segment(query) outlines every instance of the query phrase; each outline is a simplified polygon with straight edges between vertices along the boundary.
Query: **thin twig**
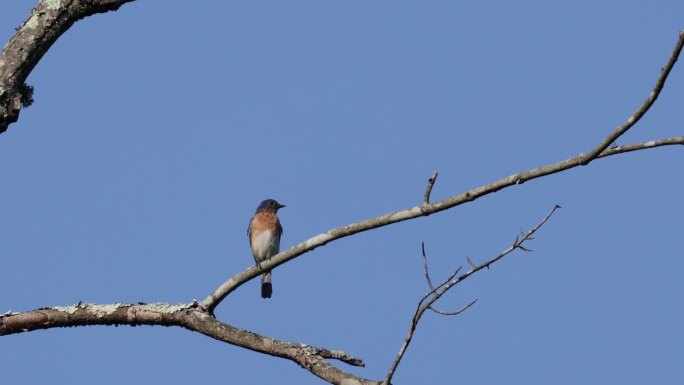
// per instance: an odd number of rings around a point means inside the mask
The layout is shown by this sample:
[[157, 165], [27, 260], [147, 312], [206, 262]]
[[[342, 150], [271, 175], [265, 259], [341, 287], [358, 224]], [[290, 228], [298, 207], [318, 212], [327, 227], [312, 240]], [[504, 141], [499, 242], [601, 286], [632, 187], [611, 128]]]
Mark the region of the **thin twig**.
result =
[[434, 289], [429, 273], [428, 266], [427, 256], [425, 250], [425, 244], [423, 241], [421, 244], [421, 249], [424, 262], [424, 272], [426, 280], [430, 289]]
[[423, 199], [423, 203], [425, 204], [429, 204], [429, 203], [431, 192], [436, 181], [438, 176], [438, 172], [435, 170], [432, 175], [429, 179], [426, 188]]
[[541, 222], [531, 229], [521, 237], [516, 238], [513, 244], [508, 248], [495, 257], [482, 264], [477, 266], [458, 278], [459, 282], [466, 278], [475, 273], [483, 268], [488, 267], [492, 264], [499, 260], [516, 249], [526, 249], [521, 245], [526, 241], [532, 239], [532, 235], [549, 220], [554, 213], [558, 209], [562, 207], [559, 205], [555, 205], [554, 207]]
[[476, 264], [472, 261], [470, 257], [466, 257], [466, 259], [470, 266], [474, 268], [477, 267], [477, 264]]
[[[422, 315], [434, 302], [438, 297], [436, 293], [441, 289], [449, 284], [455, 277], [461, 269], [461, 267], [459, 267], [444, 281], [439, 285], [431, 290], [420, 299], [413, 317], [407, 336], [402, 345], [398, 354], [390, 368], [387, 376], [383, 384], [385, 385], [389, 385], [392, 377], [412, 339], [416, 328]], [[433, 299], [428, 302], [427, 306], [424, 306], [424, 302], [433, 295], [434, 295]]]
[[623, 145], [617, 146], [607, 149], [600, 154], [598, 158], [601, 158], [618, 154], [641, 150], [648, 148], [652, 148], [671, 145], [684, 145], [684, 137], [671, 137], [658, 140], [654, 140], [650, 141], [637, 143], [629, 145]]
[[[553, 209], [535, 226], [526, 233], [516, 239], [512, 245], [494, 257], [482, 264], [476, 265], [468, 258], [471, 265], [474, 265], [472, 269], [455, 279], [460, 267], [438, 286], [434, 288], [420, 299], [412, 318], [408, 333], [402, 344], [398, 353], [393, 362], [383, 383], [387, 385], [389, 384], [411, 341], [420, 320], [425, 311], [431, 308], [434, 303], [453, 287], [484, 268], [496, 262], [516, 249], [522, 248], [523, 243], [530, 239], [533, 234], [546, 223], [560, 206], [556, 204]], [[474, 304], [475, 300], [452, 314], [459, 314]], [[431, 309], [436, 312], [442, 314], [441, 312]]]
[[441, 315], [450, 316], [457, 315], [461, 313], [466, 310], [477, 302], [477, 298], [460, 309], [452, 312], [447, 312], [436, 309], [432, 306], [429, 306], [429, 309]]
[[[431, 291], [435, 289], [431, 280], [429, 272], [427, 256], [425, 249], [425, 244], [423, 241], [421, 244], [421, 250], [424, 262], [424, 274], [429, 287]], [[429, 309], [439, 314], [446, 315], [454, 315], [458, 314], [473, 304], [471, 303], [464, 308], [453, 312], [449, 312], [443, 311], [434, 307], [435, 306], [430, 306]], [[454, 275], [460, 271], [461, 267], [459, 267]]]

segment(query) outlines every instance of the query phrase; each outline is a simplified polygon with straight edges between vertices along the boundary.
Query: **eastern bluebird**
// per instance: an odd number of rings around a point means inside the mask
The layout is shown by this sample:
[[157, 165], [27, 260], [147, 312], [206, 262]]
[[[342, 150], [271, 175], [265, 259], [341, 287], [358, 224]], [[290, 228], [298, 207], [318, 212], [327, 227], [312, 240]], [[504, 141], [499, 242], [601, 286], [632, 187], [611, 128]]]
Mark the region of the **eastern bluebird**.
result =
[[[266, 199], [260, 203], [248, 227], [248, 234], [253, 255], [256, 262], [260, 267], [260, 263], [279, 253], [280, 241], [282, 233], [282, 228], [277, 213], [278, 209], [285, 207], [285, 206], [272, 199]], [[272, 294], [271, 271], [269, 270], [262, 275], [262, 279], [261, 294], [262, 298], [270, 298]]]

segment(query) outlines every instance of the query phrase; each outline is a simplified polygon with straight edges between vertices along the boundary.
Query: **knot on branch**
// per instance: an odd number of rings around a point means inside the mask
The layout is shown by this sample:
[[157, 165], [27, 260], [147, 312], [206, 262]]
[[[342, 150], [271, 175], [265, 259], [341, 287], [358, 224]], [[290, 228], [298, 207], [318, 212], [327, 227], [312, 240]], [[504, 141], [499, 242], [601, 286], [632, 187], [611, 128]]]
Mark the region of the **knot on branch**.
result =
[[19, 116], [20, 110], [23, 108], [29, 107], [34, 101], [33, 97], [34, 87], [24, 83], [15, 91], [4, 92], [0, 93], [0, 133], [4, 132], [9, 125], [17, 121]]
[[34, 91], [34, 87], [25, 83], [18, 88], [19, 94], [19, 99], [22, 108], [26, 108], [33, 104], [34, 100], [33, 97]]

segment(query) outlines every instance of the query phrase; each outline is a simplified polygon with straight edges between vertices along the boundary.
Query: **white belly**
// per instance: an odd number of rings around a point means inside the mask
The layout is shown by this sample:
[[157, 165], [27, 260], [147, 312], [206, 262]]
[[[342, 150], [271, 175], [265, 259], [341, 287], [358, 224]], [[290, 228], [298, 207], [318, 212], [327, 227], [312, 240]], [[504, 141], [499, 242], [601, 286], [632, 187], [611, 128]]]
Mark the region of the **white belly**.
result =
[[270, 231], [265, 231], [257, 236], [253, 236], [251, 244], [254, 256], [258, 261], [262, 261], [271, 257], [279, 252], [279, 241], [278, 237], [274, 236], [274, 232]]

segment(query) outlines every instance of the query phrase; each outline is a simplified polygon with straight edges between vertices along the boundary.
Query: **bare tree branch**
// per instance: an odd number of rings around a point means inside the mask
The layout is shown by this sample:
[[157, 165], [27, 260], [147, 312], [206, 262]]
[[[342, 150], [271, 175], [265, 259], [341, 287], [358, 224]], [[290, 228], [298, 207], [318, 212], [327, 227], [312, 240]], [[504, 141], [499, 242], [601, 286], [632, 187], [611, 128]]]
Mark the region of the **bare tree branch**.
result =
[[[496, 262], [516, 249], [523, 249], [523, 243], [532, 239], [532, 235], [548, 221], [554, 213], [561, 206], [557, 205], [544, 217], [542, 221], [521, 236], [516, 238], [512, 245], [497, 255], [481, 265], [477, 265], [470, 261], [473, 266], [469, 271], [455, 278], [461, 268], [460, 267], [438, 286], [433, 288], [419, 300], [415, 311], [406, 337], [388, 372], [383, 384], [389, 384], [408, 347], [412, 340], [415, 331], [421, 318], [427, 309], [431, 309], [434, 303], [453, 287], [484, 268]], [[476, 299], [457, 311], [451, 312], [441, 312], [433, 310], [440, 314], [447, 315], [456, 315], [461, 313], [478, 301]]]
[[430, 306], [429, 309], [441, 315], [448, 316], [452, 316], [460, 314], [466, 310], [477, 302], [477, 298], [463, 307], [455, 311], [449, 312], [439, 310], [434, 308], [434, 306]]
[[[527, 181], [567, 170], [581, 165], [585, 165], [595, 159], [632, 151], [668, 145], [680, 145], [684, 143], [684, 137], [678, 137], [645, 142], [624, 146], [608, 148], [616, 139], [627, 131], [642, 117], [646, 114], [657, 98], [681, 52], [684, 42], [684, 31], [681, 31], [672, 53], [645, 103], [621, 126], [606, 137], [595, 149], [588, 153], [581, 153], [571, 158], [548, 165], [514, 174], [441, 201], [430, 203], [425, 202], [431, 191], [434, 180], [428, 183], [422, 204], [406, 209], [386, 214], [330, 230], [315, 236], [261, 263], [261, 269], [270, 270], [290, 260], [335, 240], [365, 231], [443, 211], [511, 186], [521, 184]], [[222, 284], [201, 303], [201, 307], [211, 313], [226, 296], [246, 282], [259, 275], [261, 270], [255, 265], [230, 278]]]
[[668, 61], [665, 66], [661, 69], [661, 73], [653, 89], [642, 105], [619, 127], [604, 139], [602, 143], [597, 146], [594, 150], [587, 154], [581, 159], [581, 163], [585, 165], [595, 159], [607, 149], [611, 144], [632, 127], [642, 118], [651, 107], [657, 99], [664, 86], [667, 79], [679, 56], [684, 45], [684, 31], [680, 31], [678, 40]]
[[198, 332], [217, 340], [262, 353], [291, 360], [327, 382], [335, 384], [349, 383], [354, 384], [376, 385], [378, 382], [361, 378], [343, 371], [327, 362], [330, 358], [355, 366], [364, 366], [363, 361], [342, 351], [325, 349], [303, 344], [277, 340], [231, 326], [219, 321], [197, 308], [196, 304], [182, 304], [174, 305], [163, 303], [133, 305], [120, 303], [104, 305], [80, 303], [72, 306], [44, 308], [20, 313], [8, 312], [0, 316], [0, 336], [52, 328], [93, 325], [148, 325], [177, 326]]
[[425, 244], [423, 241], [421, 244], [421, 250], [424, 262], [424, 274], [429, 287], [433, 291], [434, 287], [431, 280], [429, 272], [428, 265], [427, 255], [425, 249]]
[[[424, 204], [339, 227], [317, 235], [286, 250], [261, 263], [261, 269], [270, 270], [299, 256], [335, 240], [359, 233], [395, 223], [420, 217], [443, 211], [480, 198], [508, 187], [521, 184], [527, 181], [568, 170], [582, 165], [582, 160], [587, 156], [583, 153], [570, 158], [545, 166], [517, 173], [444, 200], [429, 204]], [[235, 275], [222, 284], [201, 303], [202, 307], [210, 312], [229, 294], [248, 281], [261, 274], [261, 270], [254, 265]], [[684, 145], [684, 136], [638, 143], [606, 149], [596, 158], [603, 158], [623, 153], [670, 145]]]
[[424, 301], [432, 296], [435, 296], [432, 298], [439, 298], [436, 293], [439, 293], [441, 289], [445, 287], [454, 279], [461, 269], [459, 266], [449, 277], [436, 287], [435, 287], [422, 297], [419, 301], [415, 312], [413, 316], [407, 336], [401, 346], [397, 356], [390, 367], [386, 378], [383, 382], [384, 385], [389, 385], [392, 377], [397, 368], [413, 337], [416, 328], [422, 315], [435, 301], [431, 301], [427, 306], [424, 306]]
[[603, 151], [598, 157], [599, 158], [635, 151], [651, 148], [673, 145], [684, 145], [684, 137], [672, 137], [664, 139], [655, 140], [644, 142], [628, 145], [620, 145], [609, 148]]
[[[424, 272], [426, 280], [430, 289], [433, 290], [435, 289], [432, 283], [431, 278], [429, 272], [427, 256], [425, 249], [425, 244], [423, 241], [421, 244], [421, 252], [423, 257], [424, 263]], [[438, 314], [445, 315], [455, 315], [459, 314], [468, 307], [469, 307], [477, 301], [475, 300], [464, 308], [453, 312], [448, 312], [437, 309], [433, 305], [428, 308]], [[461, 267], [459, 267], [454, 274], [456, 274], [460, 271]]]
[[436, 181], [438, 176], [438, 172], [434, 171], [431, 177], [429, 178], [424, 195], [423, 202], [425, 204], [429, 204], [431, 192]]
[[10, 124], [16, 122], [19, 116], [20, 109], [32, 104], [32, 88], [24, 83], [32, 70], [55, 41], [77, 21], [94, 14], [117, 10], [120, 6], [133, 0], [41, 0], [32, 11], [30, 16], [17, 30], [0, 54], [0, 133], [4, 132]]

